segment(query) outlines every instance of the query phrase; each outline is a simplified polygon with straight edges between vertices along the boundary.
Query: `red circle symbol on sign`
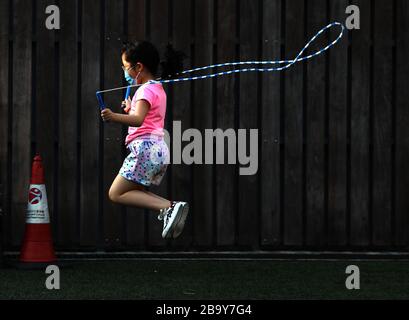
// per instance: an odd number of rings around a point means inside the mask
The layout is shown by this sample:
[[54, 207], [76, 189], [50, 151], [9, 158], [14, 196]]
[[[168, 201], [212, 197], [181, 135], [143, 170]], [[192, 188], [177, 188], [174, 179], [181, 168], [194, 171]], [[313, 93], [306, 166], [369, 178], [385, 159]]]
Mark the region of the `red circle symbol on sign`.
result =
[[29, 203], [35, 205], [33, 204], [38, 204], [41, 200], [42, 199], [42, 195], [41, 190], [40, 190], [37, 188], [31, 188], [29, 192]]

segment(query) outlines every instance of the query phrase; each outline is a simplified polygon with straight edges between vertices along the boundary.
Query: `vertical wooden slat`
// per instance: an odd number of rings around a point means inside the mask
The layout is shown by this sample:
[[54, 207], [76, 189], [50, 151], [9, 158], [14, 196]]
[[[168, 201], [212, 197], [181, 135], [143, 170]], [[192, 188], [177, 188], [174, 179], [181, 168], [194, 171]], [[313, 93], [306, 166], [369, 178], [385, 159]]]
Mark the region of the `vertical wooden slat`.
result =
[[0, 266], [2, 259], [2, 253], [3, 243], [6, 243], [5, 232], [5, 227], [6, 215], [9, 216], [10, 212], [7, 212], [8, 186], [8, 177], [9, 173], [8, 166], [8, 156], [9, 126], [12, 124], [9, 124], [9, 85], [10, 87], [9, 78], [9, 22], [10, 10], [8, 1], [2, 1], [0, 4], [0, 67], [0, 130]]
[[[281, 113], [280, 108], [280, 81], [281, 73], [262, 73], [262, 86], [261, 109], [260, 113], [261, 121], [261, 165], [260, 169], [261, 183], [261, 201], [260, 208], [261, 218], [260, 222], [261, 242], [262, 245], [279, 245], [281, 236], [280, 221], [280, 196], [281, 192], [280, 183], [280, 142], [281, 144], [280, 129], [281, 125], [280, 118]], [[263, 3], [263, 53], [262, 60], [281, 60], [281, 9], [282, 0], [265, 0]], [[274, 65], [268, 65], [264, 67], [271, 67]]]
[[36, 7], [32, 9], [36, 11], [36, 61], [32, 62], [36, 64], [36, 72], [34, 76], [35, 82], [33, 89], [36, 92], [35, 97], [35, 107], [33, 115], [35, 147], [34, 151], [42, 157], [44, 169], [45, 181], [51, 225], [53, 226], [53, 233], [55, 234], [58, 218], [56, 217], [58, 214], [54, 207], [54, 169], [56, 160], [55, 155], [54, 148], [57, 138], [55, 134], [55, 128], [58, 124], [56, 114], [57, 107], [55, 98], [57, 87], [55, 79], [56, 72], [55, 59], [55, 31], [47, 29], [45, 25], [45, 20], [47, 16], [44, 12], [49, 5], [54, 5], [56, 1], [48, 0], [37, 0]]
[[[258, 246], [258, 218], [259, 210], [258, 185], [257, 174], [239, 176], [238, 195], [238, 237], [237, 241], [239, 245], [254, 246]], [[244, 73], [240, 75], [240, 94], [239, 117], [239, 129], [246, 129], [247, 141], [238, 141], [239, 146], [246, 144], [247, 155], [249, 154], [250, 146], [249, 141], [250, 129], [258, 128], [259, 97], [258, 86], [258, 74], [254, 73]], [[240, 57], [241, 61], [258, 60], [258, 52], [259, 44], [258, 40], [259, 34], [259, 7], [260, 3], [256, 1], [249, 1], [245, 0], [240, 2]]]
[[[127, 245], [142, 248], [145, 244], [145, 215], [144, 210], [139, 208], [127, 207], [126, 210], [126, 223]], [[146, 4], [147, 0], [136, 0], [134, 1], [128, 1], [128, 40], [131, 41], [141, 40], [145, 39], [146, 33], [146, 15], [140, 13], [144, 13], [146, 9]], [[127, 150], [126, 155], [130, 152]], [[131, 93], [135, 93], [134, 89]]]
[[[124, 140], [122, 137], [122, 125], [106, 123], [104, 127], [103, 158], [104, 173], [103, 182], [103, 190], [104, 238], [104, 246], [111, 247], [119, 246], [122, 241], [121, 227], [122, 217], [122, 206], [111, 202], [108, 196], [108, 191], [122, 164], [122, 150], [124, 147]], [[121, 67], [121, 57], [120, 50], [122, 42], [124, 36], [123, 31], [124, 0], [105, 0], [105, 24], [104, 47], [104, 86], [108, 88], [121, 86], [123, 77], [123, 73]], [[105, 96], [105, 102], [110, 109], [114, 112], [121, 113], [121, 101], [124, 99], [122, 91], [115, 91]]]
[[[193, 166], [193, 200], [192, 211], [194, 226], [195, 244], [199, 246], [211, 246], [213, 241], [213, 195], [212, 191], [213, 185], [213, 177], [212, 166], [204, 164], [204, 151], [203, 154], [203, 164]], [[214, 2], [205, 0], [195, 0], [195, 50], [194, 54], [195, 58], [195, 67], [205, 66], [213, 63], [213, 22]], [[204, 130], [213, 127], [212, 118], [213, 107], [212, 103], [213, 99], [213, 81], [208, 79], [193, 81], [194, 99], [193, 104], [194, 110], [193, 123], [193, 127], [199, 129], [204, 136]]]
[[13, 101], [12, 110], [12, 160], [11, 173], [12, 171], [11, 198], [12, 230], [11, 235], [13, 246], [20, 246], [25, 225], [25, 215], [27, 203], [28, 185], [30, 176], [31, 166], [31, 124], [32, 88], [31, 90], [32, 74], [32, 13], [34, 9], [31, 1], [18, 0], [13, 2], [14, 43], [13, 44], [13, 72], [12, 84], [13, 88], [12, 97]]
[[[191, 35], [193, 26], [191, 24], [192, 20], [190, 14], [192, 5], [192, 1], [188, 0], [178, 0], [173, 2], [173, 34], [173, 44], [176, 50], [182, 50], [188, 57], [185, 61], [184, 70], [193, 68], [191, 64]], [[194, 106], [191, 101], [191, 82], [176, 83], [173, 87], [173, 98], [172, 109], [173, 121], [181, 121], [181, 131], [192, 128], [191, 117]], [[171, 179], [172, 187], [172, 199], [186, 201], [193, 206], [191, 194], [192, 174], [191, 166], [182, 163], [177, 165], [172, 165], [172, 175]], [[182, 235], [174, 242], [175, 246], [181, 247], [186, 249], [192, 241], [193, 226], [192, 221], [191, 211], [186, 222], [185, 228]], [[175, 141], [172, 141], [172, 146], [175, 147]], [[181, 140], [181, 137], [177, 138], [174, 138]], [[167, 128], [169, 132], [171, 128]]]
[[77, 165], [78, 155], [77, 148], [79, 123], [77, 122], [78, 118], [78, 82], [81, 81], [78, 74], [78, 34], [78, 0], [70, 2], [64, 1], [60, 3], [61, 17], [60, 44], [60, 54], [59, 73], [60, 77], [59, 86], [59, 115], [58, 168], [58, 209], [59, 214], [58, 225], [58, 235], [57, 239], [59, 244], [65, 247], [70, 248], [79, 244], [77, 225], [78, 225], [78, 205], [77, 188], [78, 184]]
[[[330, 246], [341, 246], [347, 243], [347, 160], [348, 92], [348, 32], [346, 29], [346, 33], [342, 39], [328, 54], [329, 62], [328, 69], [328, 129], [329, 133], [328, 158], [328, 193], [327, 234], [327, 241]], [[343, 22], [345, 18], [344, 12], [348, 4], [348, 0], [340, 0], [338, 1], [329, 1], [330, 21], [338, 21]], [[330, 32], [330, 39], [335, 39], [339, 30], [334, 30]]]
[[[228, 158], [227, 142], [225, 145], [224, 159], [225, 164], [215, 166], [216, 205], [217, 233], [217, 246], [233, 246], [235, 241], [235, 236], [237, 204], [235, 202], [237, 198], [236, 173], [236, 165], [227, 164]], [[217, 62], [236, 61], [235, 57], [236, 53], [236, 26], [237, 22], [236, 0], [217, 1], [217, 32]], [[237, 75], [230, 75], [217, 78], [217, 112], [216, 110], [217, 123], [216, 127], [225, 130], [230, 129], [235, 127], [235, 90]]]
[[[150, 41], [157, 47], [162, 60], [163, 58], [163, 53], [168, 42], [168, 35], [169, 3], [158, 0], [151, 0], [150, 9]], [[149, 245], [156, 247], [164, 246], [166, 242], [161, 236], [163, 225], [157, 218], [158, 212], [153, 211], [149, 211], [149, 216], [148, 220], [149, 226]], [[168, 198], [169, 171], [168, 171], [162, 180], [160, 186], [152, 186], [151, 191], [165, 198]], [[164, 84], [164, 89], [169, 97], [169, 91], [170, 85]], [[166, 115], [165, 126], [169, 124], [169, 108]]]
[[372, 194], [372, 206], [373, 218], [372, 222], [373, 230], [372, 239], [374, 245], [391, 245], [391, 214], [392, 200], [391, 175], [392, 171], [391, 167], [392, 143], [391, 139], [392, 135], [392, 102], [393, 50], [392, 46], [393, 28], [393, 1], [374, 0], [374, 47], [373, 74], [372, 78], [373, 84], [373, 127], [372, 131], [373, 147], [373, 162], [372, 173], [373, 177]]
[[[285, 161], [284, 176], [285, 181], [284, 186], [284, 244], [289, 245], [301, 245], [303, 238], [303, 133], [303, 64], [296, 64], [285, 72], [285, 104], [284, 135], [285, 139], [284, 156]], [[304, 44], [304, 1], [286, 1], [286, 18], [285, 57], [288, 59], [295, 57]]]
[[370, 27], [370, 3], [367, 1], [357, 1], [356, 3], [359, 7], [361, 12], [361, 29], [352, 31], [351, 58], [352, 69], [351, 90], [351, 163], [351, 192], [350, 196], [351, 206], [351, 215], [350, 226], [351, 230], [350, 239], [352, 245], [369, 245], [369, 163], [370, 159], [369, 142], [370, 144], [369, 129], [370, 99]]
[[[326, 63], [327, 55], [325, 54], [307, 62], [306, 95], [306, 114], [304, 115], [307, 128], [305, 128], [306, 137], [304, 137], [306, 145], [306, 208], [306, 244], [310, 246], [324, 246], [326, 241], [325, 226], [325, 151], [326, 91]], [[321, 28], [326, 25], [327, 19], [326, 0], [314, 0], [308, 1], [307, 32], [308, 41]], [[325, 47], [328, 42], [326, 35], [321, 35], [312, 46], [311, 50], [316, 50]]]
[[396, 60], [396, 115], [395, 119], [396, 123], [396, 173], [395, 178], [396, 194], [395, 231], [394, 239], [397, 246], [407, 246], [409, 239], [409, 199], [408, 195], [409, 185], [409, 125], [409, 110], [408, 106], [409, 96], [408, 84], [409, 80], [409, 63], [408, 59], [409, 47], [409, 1], [397, 1], [396, 16], [396, 31], [397, 35]]
[[97, 246], [99, 222], [99, 187], [101, 180], [99, 166], [99, 160], [102, 155], [99, 154], [100, 122], [100, 111], [97, 107], [95, 95], [96, 90], [100, 87], [101, 49], [100, 51], [101, 39], [101, 1], [95, 0], [82, 1], [82, 55], [81, 59], [82, 65], [81, 117], [81, 166], [80, 170], [81, 180], [81, 192], [80, 196], [81, 208], [81, 244], [84, 246], [90, 246], [94, 247]]

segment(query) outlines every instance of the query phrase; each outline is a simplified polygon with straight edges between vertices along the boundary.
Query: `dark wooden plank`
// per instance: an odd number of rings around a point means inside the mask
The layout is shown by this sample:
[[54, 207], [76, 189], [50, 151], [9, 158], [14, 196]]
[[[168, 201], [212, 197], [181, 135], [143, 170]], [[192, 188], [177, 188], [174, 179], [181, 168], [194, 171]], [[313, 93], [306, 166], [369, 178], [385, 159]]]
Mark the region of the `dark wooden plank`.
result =
[[[122, 125], [118, 124], [104, 124], [103, 160], [103, 221], [104, 246], [112, 248], [120, 246], [122, 242], [122, 206], [111, 202], [108, 196], [109, 189], [113, 181], [118, 173], [123, 161], [122, 150], [124, 147], [124, 140], [122, 137]], [[121, 67], [121, 59], [120, 50], [124, 36], [123, 31], [124, 0], [107, 0], [105, 3], [105, 26], [104, 49], [104, 86], [108, 88], [119, 86], [122, 84], [123, 74]], [[115, 112], [121, 112], [120, 104], [123, 99], [123, 91], [115, 91], [105, 96], [105, 101], [110, 108]]]
[[393, 54], [392, 42], [393, 34], [393, 1], [388, 1], [376, 0], [374, 3], [374, 39], [373, 82], [373, 127], [372, 131], [373, 147], [373, 162], [372, 173], [373, 177], [372, 192], [372, 215], [373, 213], [372, 226], [373, 230], [372, 239], [374, 245], [391, 245], [391, 229], [392, 189], [391, 181], [392, 171], [392, 146], [391, 142], [392, 132], [392, 112]]
[[56, 1], [48, 0], [37, 0], [36, 7], [32, 9], [36, 11], [36, 61], [32, 62], [36, 64], [36, 72], [34, 76], [35, 82], [33, 89], [36, 92], [35, 97], [35, 107], [33, 115], [34, 132], [35, 152], [41, 155], [43, 162], [49, 212], [53, 233], [56, 234], [56, 227], [58, 223], [58, 212], [54, 207], [54, 199], [55, 195], [54, 191], [55, 183], [54, 169], [56, 165], [55, 148], [55, 143], [57, 139], [55, 127], [58, 125], [56, 116], [58, 107], [56, 104], [56, 92], [57, 88], [56, 84], [55, 45], [55, 31], [47, 29], [44, 22], [46, 17], [45, 10], [50, 5], [54, 5]]
[[[213, 243], [213, 166], [204, 164], [204, 151], [203, 153], [203, 164], [196, 164], [193, 168], [193, 200], [191, 213], [193, 217], [194, 229], [194, 244], [201, 247], [210, 247]], [[195, 27], [194, 66], [196, 67], [209, 65], [213, 63], [213, 32], [214, 10], [213, 3], [205, 0], [199, 0], [195, 2]], [[213, 117], [213, 81], [208, 79], [203, 80], [197, 80], [193, 82], [194, 97], [193, 122], [193, 127], [199, 129], [204, 136], [204, 130], [213, 127], [212, 119]]]
[[[190, 14], [192, 7], [192, 1], [186, 0], [173, 1], [173, 4], [173, 35], [173, 45], [178, 50], [182, 50], [188, 57], [185, 61], [184, 70], [194, 68], [191, 64], [191, 46], [192, 18]], [[191, 90], [192, 86], [190, 81], [180, 83], [176, 83], [173, 87], [173, 101], [168, 100], [171, 104], [168, 103], [168, 108], [171, 108], [173, 121], [180, 121], [182, 131], [192, 127], [191, 119], [192, 113]], [[192, 166], [183, 164], [173, 164], [171, 172], [172, 199], [186, 201], [192, 206], [192, 194], [191, 190], [192, 180]], [[174, 245], [186, 250], [191, 243], [193, 238], [193, 232], [192, 215], [189, 214], [183, 233], [180, 237], [173, 242]], [[172, 141], [172, 147], [175, 147], [174, 141]], [[167, 127], [169, 133], [171, 128]], [[181, 141], [181, 137], [179, 137], [179, 142]]]
[[[145, 225], [147, 222], [145, 216], [144, 209], [139, 208], [127, 207], [126, 210], [126, 237], [127, 245], [135, 247], [143, 247], [145, 244]], [[130, 41], [141, 40], [145, 39], [146, 35], [146, 30], [145, 26], [147, 18], [145, 14], [141, 14], [141, 12], [145, 12], [147, 0], [136, 0], [134, 1], [128, 1], [128, 38]], [[132, 91], [134, 94], [135, 90]]]
[[[307, 76], [306, 80], [307, 84], [306, 93], [306, 122], [307, 128], [305, 128], [306, 166], [305, 180], [306, 190], [306, 206], [305, 210], [306, 224], [306, 244], [310, 246], [322, 246], [326, 244], [325, 220], [325, 172], [326, 106], [326, 63], [327, 55], [322, 55], [307, 61]], [[308, 2], [307, 23], [307, 41], [316, 34], [317, 31], [327, 24], [327, 0], [313, 0]], [[328, 42], [326, 35], [322, 35], [311, 45], [310, 52], [315, 51], [326, 46]]]
[[[280, 165], [281, 150], [280, 145], [281, 139], [280, 135], [281, 119], [280, 103], [281, 99], [280, 94], [281, 85], [280, 80], [282, 73], [278, 72], [270, 73], [262, 73], [261, 120], [261, 138], [262, 140], [260, 153], [261, 157], [260, 174], [261, 201], [260, 210], [260, 236], [262, 245], [279, 245], [281, 237], [280, 219], [281, 213], [281, 196], [280, 173], [282, 169]], [[263, 60], [281, 60], [281, 41], [282, 21], [281, 16], [282, 8], [280, 0], [265, 0], [263, 3], [263, 33], [262, 37], [263, 41]], [[274, 65], [267, 65], [263, 67], [271, 67]]]
[[78, 72], [78, 38], [78, 0], [69, 3], [65, 1], [60, 4], [61, 16], [60, 45], [59, 78], [59, 114], [58, 173], [58, 209], [59, 214], [57, 239], [60, 246], [69, 248], [79, 245], [78, 215], [78, 188], [79, 182], [77, 162], [79, 156], [77, 150], [79, 124], [78, 121], [78, 82], [81, 81]]
[[[165, 2], [158, 0], [151, 0], [150, 3], [151, 8], [150, 13], [150, 41], [156, 46], [159, 51], [162, 60], [163, 57], [163, 53], [168, 42], [168, 34], [169, 6], [169, 2]], [[158, 211], [149, 211], [148, 225], [149, 227], [149, 244], [154, 247], [162, 247], [166, 245], [167, 241], [164, 240], [161, 235], [163, 228], [163, 223], [157, 220]], [[170, 169], [167, 173], [162, 180], [160, 186], [155, 186], [151, 188], [151, 191], [165, 198], [169, 197], [168, 190]], [[165, 122], [165, 128], [168, 130], [170, 122], [169, 109], [167, 111]], [[164, 84], [164, 89], [169, 97], [169, 89], [170, 85]], [[168, 104], [166, 108], [169, 108]]]
[[[238, 188], [238, 230], [237, 241], [238, 245], [257, 247], [259, 242], [258, 235], [259, 208], [258, 187], [258, 174], [252, 174], [250, 175], [240, 175], [238, 179], [239, 183]], [[259, 104], [261, 100], [258, 89], [259, 83], [259, 74], [253, 72], [251, 73], [244, 73], [240, 75], [239, 129], [246, 129], [247, 140], [245, 145], [247, 156], [250, 152], [250, 129], [254, 129], [258, 128], [258, 120]], [[258, 60], [259, 52], [258, 32], [259, 28], [259, 7], [260, 3], [255, 1], [246, 0], [240, 2], [240, 61]], [[244, 146], [244, 141], [238, 141], [238, 145]]]
[[27, 204], [27, 197], [31, 168], [31, 120], [32, 90], [31, 86], [32, 66], [32, 2], [30, 1], [18, 0], [20, 1], [13, 1], [13, 28], [14, 32], [13, 55], [13, 68], [12, 97], [13, 101], [12, 110], [12, 162], [11, 169], [12, 173], [11, 198], [12, 231], [11, 236], [13, 246], [20, 246], [25, 226], [25, 216]]
[[396, 208], [394, 225], [395, 229], [394, 239], [397, 246], [407, 246], [409, 241], [409, 199], [408, 195], [409, 185], [409, 125], [409, 109], [407, 104], [409, 100], [409, 92], [408, 88], [409, 76], [409, 63], [408, 59], [409, 47], [409, 1], [397, 1], [396, 16], [397, 47], [396, 48], [396, 115], [395, 119], [396, 123], [396, 172], [395, 177], [396, 199]]
[[[303, 128], [303, 64], [296, 64], [285, 72], [284, 128], [284, 181], [284, 245], [302, 245], [303, 237]], [[304, 4], [301, 2], [292, 1], [286, 3], [286, 14], [285, 56], [287, 60], [295, 57], [304, 44]]]
[[82, 1], [82, 52], [81, 61], [82, 65], [81, 74], [81, 137], [80, 160], [81, 190], [80, 197], [81, 223], [80, 228], [81, 245], [95, 247], [98, 243], [98, 234], [100, 219], [99, 197], [102, 196], [99, 192], [99, 186], [102, 181], [100, 174], [99, 166], [101, 154], [99, 150], [100, 136], [99, 132], [101, 123], [100, 111], [97, 107], [95, 96], [95, 92], [100, 86], [101, 68], [101, 1], [95, 0], [88, 1]]
[[0, 57], [2, 57], [0, 61], [0, 134], [0, 265], [2, 260], [2, 245], [8, 243], [8, 238], [6, 238], [6, 228], [4, 227], [9, 220], [10, 214], [8, 211], [7, 205], [9, 196], [8, 191], [8, 179], [10, 171], [8, 167], [8, 142], [10, 138], [8, 134], [9, 126], [9, 101], [9, 77], [11, 70], [9, 70], [9, 21], [10, 13], [9, 2], [3, 1], [0, 4]]
[[[216, 237], [218, 246], [234, 246], [235, 242], [235, 238], [237, 203], [235, 203], [237, 198], [236, 171], [237, 165], [228, 164], [228, 153], [227, 140], [226, 138], [224, 157], [225, 164], [215, 165], [215, 177], [216, 199], [214, 199], [216, 208]], [[236, 56], [236, 36], [237, 14], [236, 1], [232, 0], [217, 2], [217, 34], [217, 62], [220, 63], [233, 61], [237, 61]], [[237, 84], [237, 75], [230, 75], [217, 78], [217, 99], [216, 112], [217, 122], [215, 127], [225, 130], [235, 128], [235, 87]]]
[[369, 134], [370, 92], [370, 50], [370, 3], [367, 1], [357, 1], [355, 4], [360, 7], [361, 15], [361, 29], [352, 31], [351, 56], [351, 82], [351, 152], [350, 156], [351, 172], [350, 196], [351, 206], [350, 229], [351, 227], [350, 240], [351, 244], [361, 246], [368, 245], [370, 240], [369, 231], [369, 161], [370, 153], [369, 146], [370, 138]]
[[[347, 129], [348, 125], [347, 121], [348, 113], [348, 66], [348, 33], [346, 33], [342, 39], [328, 54], [329, 58], [328, 73], [329, 77], [328, 84], [328, 128], [329, 132], [328, 159], [328, 207], [327, 220], [328, 244], [332, 246], [341, 246], [347, 243], [347, 150]], [[349, 5], [347, 0], [329, 1], [330, 21], [339, 21], [343, 23], [345, 18], [345, 8]], [[339, 31], [338, 28], [330, 32], [330, 39], [335, 39]]]

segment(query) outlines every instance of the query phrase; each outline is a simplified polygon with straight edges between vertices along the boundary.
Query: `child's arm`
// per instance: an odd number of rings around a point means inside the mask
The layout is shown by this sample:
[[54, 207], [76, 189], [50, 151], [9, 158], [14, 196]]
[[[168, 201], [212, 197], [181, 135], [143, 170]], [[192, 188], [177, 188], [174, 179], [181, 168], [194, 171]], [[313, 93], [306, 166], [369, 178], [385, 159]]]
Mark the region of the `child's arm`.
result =
[[145, 100], [137, 100], [135, 110], [132, 114], [124, 114], [116, 113], [112, 112], [109, 108], [105, 108], [105, 109], [101, 111], [101, 116], [104, 121], [111, 121], [119, 123], [130, 126], [136, 127], [141, 126], [148, 112], [150, 107], [149, 103]]

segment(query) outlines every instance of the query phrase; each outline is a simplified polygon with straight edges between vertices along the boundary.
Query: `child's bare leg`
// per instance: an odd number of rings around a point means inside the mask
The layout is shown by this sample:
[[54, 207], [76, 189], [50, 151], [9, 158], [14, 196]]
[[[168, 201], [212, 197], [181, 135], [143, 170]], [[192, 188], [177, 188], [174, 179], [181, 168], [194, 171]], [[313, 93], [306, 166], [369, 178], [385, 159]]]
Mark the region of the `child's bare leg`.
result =
[[150, 195], [158, 198], [165, 201], [169, 201], [168, 200], [156, 194], [146, 190], [143, 190], [144, 192]]
[[160, 197], [147, 193], [144, 189], [144, 187], [127, 180], [120, 175], [117, 175], [109, 191], [109, 197], [112, 201], [123, 205], [140, 207], [159, 211], [160, 209], [167, 208], [171, 205], [170, 201]]

